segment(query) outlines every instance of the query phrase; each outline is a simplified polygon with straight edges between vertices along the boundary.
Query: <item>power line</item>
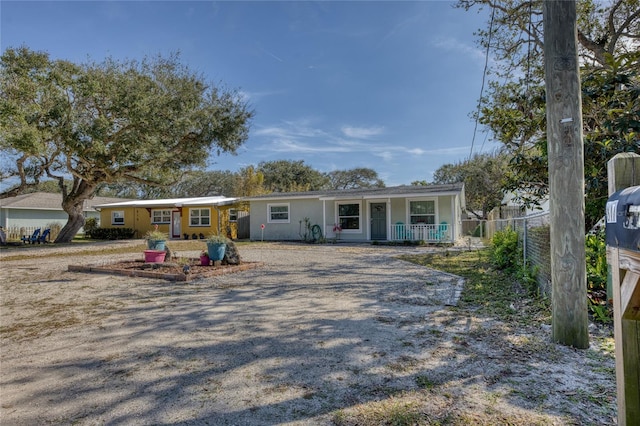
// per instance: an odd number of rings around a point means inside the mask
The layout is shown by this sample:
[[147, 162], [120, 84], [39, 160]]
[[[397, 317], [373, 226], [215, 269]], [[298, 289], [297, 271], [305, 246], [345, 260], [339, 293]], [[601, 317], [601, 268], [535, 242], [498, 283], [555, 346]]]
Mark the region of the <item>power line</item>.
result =
[[485, 83], [487, 74], [488, 66], [489, 54], [492, 36], [493, 30], [493, 25], [495, 13], [495, 8], [492, 8], [491, 21], [490, 19], [489, 37], [488, 37], [485, 55], [485, 61], [481, 86], [480, 95], [478, 102], [477, 110], [474, 129], [469, 157], [469, 161], [471, 159], [473, 152], [474, 145], [476, 137], [479, 120], [481, 106]]

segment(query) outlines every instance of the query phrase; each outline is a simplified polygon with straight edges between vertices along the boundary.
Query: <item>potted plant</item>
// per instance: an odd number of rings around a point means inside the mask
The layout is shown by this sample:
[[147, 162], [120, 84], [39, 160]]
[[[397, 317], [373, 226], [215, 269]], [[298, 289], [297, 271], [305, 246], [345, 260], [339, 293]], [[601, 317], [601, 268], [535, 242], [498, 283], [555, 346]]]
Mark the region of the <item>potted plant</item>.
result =
[[167, 234], [164, 233], [158, 230], [158, 225], [156, 224], [153, 231], [148, 231], [144, 237], [147, 242], [147, 245], [150, 250], [165, 250], [165, 245], [167, 238]]
[[200, 254], [200, 264], [203, 266], [208, 266], [210, 263], [210, 259], [207, 251], [203, 250], [202, 250]]
[[223, 260], [226, 249], [226, 245], [229, 240], [225, 236], [214, 234], [207, 237], [206, 241], [208, 253], [210, 260], [214, 261], [218, 261]]

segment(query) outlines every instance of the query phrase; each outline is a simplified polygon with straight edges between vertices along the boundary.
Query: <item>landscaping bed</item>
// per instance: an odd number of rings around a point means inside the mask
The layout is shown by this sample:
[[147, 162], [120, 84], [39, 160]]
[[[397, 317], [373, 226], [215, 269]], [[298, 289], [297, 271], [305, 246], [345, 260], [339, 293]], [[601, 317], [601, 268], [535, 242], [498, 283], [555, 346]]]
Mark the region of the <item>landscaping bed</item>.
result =
[[121, 261], [109, 264], [93, 265], [68, 265], [68, 271], [73, 272], [77, 272], [110, 274], [127, 276], [163, 279], [171, 281], [180, 281], [184, 282], [196, 279], [203, 278], [239, 272], [263, 266], [263, 262], [242, 262], [237, 265], [201, 265], [199, 259], [185, 259], [180, 262], [152, 263], [147, 263], [141, 260], [127, 261]]

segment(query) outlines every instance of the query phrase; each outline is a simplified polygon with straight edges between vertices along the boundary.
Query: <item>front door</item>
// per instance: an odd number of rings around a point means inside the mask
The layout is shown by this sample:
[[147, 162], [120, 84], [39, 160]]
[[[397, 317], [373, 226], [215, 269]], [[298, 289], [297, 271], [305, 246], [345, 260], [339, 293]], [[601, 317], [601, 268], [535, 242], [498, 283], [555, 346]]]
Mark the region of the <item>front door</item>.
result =
[[370, 203], [371, 217], [371, 240], [387, 240], [386, 212], [386, 203]]
[[172, 211], [172, 224], [171, 228], [172, 230], [171, 235], [172, 233], [172, 238], [180, 238], [181, 234], [181, 212], [179, 211]]

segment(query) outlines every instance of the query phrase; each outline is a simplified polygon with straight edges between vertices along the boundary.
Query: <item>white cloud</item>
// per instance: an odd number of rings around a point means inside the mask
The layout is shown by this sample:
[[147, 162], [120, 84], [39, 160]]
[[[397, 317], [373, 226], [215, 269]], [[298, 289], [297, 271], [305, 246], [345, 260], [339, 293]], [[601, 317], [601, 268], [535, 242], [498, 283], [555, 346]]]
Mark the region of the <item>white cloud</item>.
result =
[[359, 127], [343, 126], [341, 129], [342, 133], [348, 137], [361, 139], [365, 139], [382, 134], [384, 131], [384, 127], [375, 126], [373, 127]]
[[466, 56], [470, 56], [480, 61], [484, 62], [485, 58], [485, 52], [480, 49], [469, 44], [458, 40], [456, 38], [448, 37], [439, 37], [434, 41], [432, 43], [433, 46], [447, 51], [457, 51], [461, 53]]

